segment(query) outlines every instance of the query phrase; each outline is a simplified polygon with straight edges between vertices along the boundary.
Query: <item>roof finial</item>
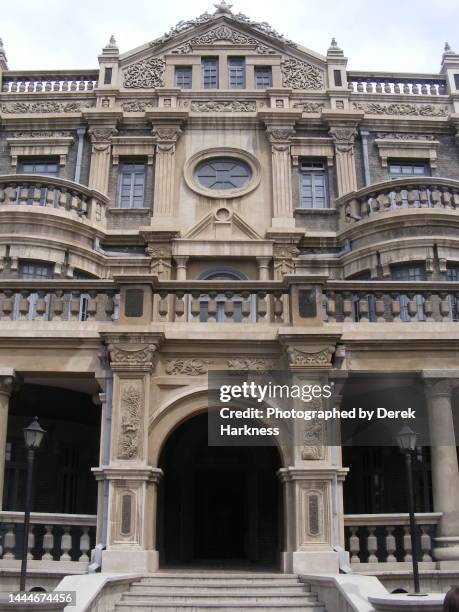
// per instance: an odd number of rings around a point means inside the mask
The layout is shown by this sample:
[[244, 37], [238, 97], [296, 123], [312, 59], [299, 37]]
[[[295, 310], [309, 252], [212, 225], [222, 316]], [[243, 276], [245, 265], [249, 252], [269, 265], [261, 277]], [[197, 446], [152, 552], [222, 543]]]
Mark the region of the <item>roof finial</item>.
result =
[[342, 50], [339, 46], [334, 36], [331, 40], [330, 46], [327, 51], [327, 56], [343, 57], [344, 55]]
[[3, 42], [2, 38], [0, 38], [0, 69], [5, 70], [9, 69], [8, 68], [7, 64], [7, 60]]
[[217, 10], [216, 9], [215, 14], [231, 14], [231, 9], [233, 5], [229, 4], [226, 3], [226, 0], [220, 0], [222, 1], [218, 4], [214, 4], [214, 6]]
[[447, 42], [445, 42], [444, 48], [444, 52], [446, 53], [451, 51], [451, 47], [449, 43]]
[[330, 47], [335, 48], [339, 47], [338, 46], [337, 42], [335, 38], [336, 37], [332, 37]]
[[113, 34], [110, 37], [109, 42], [107, 45], [108, 48], [118, 48], [118, 46], [115, 38]]

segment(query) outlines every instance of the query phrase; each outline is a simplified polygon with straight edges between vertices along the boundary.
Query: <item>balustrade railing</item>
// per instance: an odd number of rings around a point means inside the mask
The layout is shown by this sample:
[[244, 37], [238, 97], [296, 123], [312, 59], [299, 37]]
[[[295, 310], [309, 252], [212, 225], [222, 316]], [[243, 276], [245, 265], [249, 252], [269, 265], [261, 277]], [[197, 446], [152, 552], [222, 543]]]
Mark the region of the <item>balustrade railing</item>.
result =
[[116, 289], [110, 281], [97, 280], [93, 281], [27, 280], [1, 280], [0, 285], [0, 321], [15, 321], [25, 320], [44, 321], [112, 321], [118, 317], [119, 299]]
[[375, 184], [353, 193], [344, 196], [337, 200], [336, 205], [340, 210], [342, 225], [352, 224], [376, 215], [397, 210], [426, 209], [434, 209], [454, 212], [459, 211], [459, 181], [432, 177], [418, 177], [413, 180], [401, 179]]
[[8, 175], [0, 176], [0, 210], [5, 206], [24, 205], [64, 211], [74, 218], [83, 221], [89, 221], [93, 223], [102, 222], [105, 218], [105, 213], [108, 200], [104, 195], [73, 182], [48, 176], [30, 175]]
[[156, 290], [156, 296], [153, 320], [171, 322], [240, 323], [244, 324], [255, 323], [272, 323], [285, 324], [289, 322], [288, 297], [289, 289], [280, 283], [273, 282], [231, 281], [190, 281], [186, 282], [171, 282], [161, 283], [161, 287]]
[[[352, 566], [367, 564], [374, 567], [378, 565], [378, 570], [384, 569], [384, 565], [397, 564], [401, 568], [404, 563], [412, 563], [412, 552], [409, 522], [409, 516], [405, 514], [369, 514], [365, 515], [344, 515], [346, 549], [350, 555], [350, 561]], [[419, 558], [418, 561], [422, 563], [432, 563], [434, 559], [432, 550], [437, 527], [441, 517], [441, 513], [416, 513]]]
[[348, 74], [348, 87], [350, 91], [354, 93], [375, 94], [410, 95], [437, 96], [447, 94], [446, 84], [446, 80], [434, 75], [420, 75], [416, 77], [405, 75], [396, 75], [361, 72], [363, 73], [352, 72]]
[[97, 87], [98, 71], [86, 71], [82, 73], [77, 73], [65, 71], [59, 72], [49, 72], [45, 71], [44, 73], [8, 71], [3, 73], [2, 78], [2, 93], [30, 93], [53, 92], [79, 92], [92, 91]]
[[456, 283], [428, 281], [422, 282], [394, 281], [329, 281], [323, 291], [323, 313], [325, 322], [374, 322], [381, 323], [404, 322], [459, 322], [459, 290]]
[[[28, 543], [28, 559], [38, 561], [59, 561], [89, 563], [90, 557], [90, 551], [95, 545], [96, 516], [90, 515], [39, 513], [31, 513]], [[0, 567], [3, 561], [13, 561], [21, 559], [23, 540], [23, 524], [24, 516], [22, 512], [1, 511], [0, 516]]]

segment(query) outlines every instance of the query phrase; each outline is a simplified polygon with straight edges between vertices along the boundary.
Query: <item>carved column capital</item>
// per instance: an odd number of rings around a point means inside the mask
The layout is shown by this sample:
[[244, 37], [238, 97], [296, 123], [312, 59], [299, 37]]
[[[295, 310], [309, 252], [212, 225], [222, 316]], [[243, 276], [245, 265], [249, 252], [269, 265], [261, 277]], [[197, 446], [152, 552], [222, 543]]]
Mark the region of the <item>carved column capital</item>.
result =
[[155, 140], [157, 151], [162, 152], [175, 151], [175, 146], [182, 132], [181, 128], [177, 125], [173, 126], [153, 126], [151, 133]]
[[291, 140], [295, 134], [295, 130], [293, 126], [274, 126], [268, 125], [266, 129], [266, 133], [273, 150], [278, 151], [289, 151]]
[[118, 130], [113, 126], [108, 126], [99, 127], [93, 126], [88, 131], [94, 151], [103, 151], [108, 149], [111, 143], [111, 138], [117, 134]]
[[110, 339], [108, 346], [108, 351], [110, 359], [110, 366], [113, 371], [120, 371], [151, 372], [154, 366], [154, 355], [158, 348], [160, 340], [145, 339], [148, 343], [143, 343], [141, 338], [132, 338], [132, 343], [124, 343], [121, 338], [119, 340], [115, 339]]
[[454, 389], [459, 386], [459, 378], [434, 378], [424, 376], [425, 385], [425, 389], [426, 395], [428, 399], [438, 397], [451, 397]]
[[12, 392], [15, 388], [17, 384], [14, 374], [2, 375], [0, 373], [0, 395], [5, 396], [9, 398]]
[[331, 360], [335, 350], [335, 346], [333, 345], [323, 347], [303, 346], [288, 346], [286, 349], [286, 353], [289, 366], [290, 369], [296, 371], [305, 369], [318, 368], [324, 369], [331, 368]]
[[332, 138], [337, 152], [344, 153], [350, 152], [353, 149], [355, 138], [357, 134], [357, 129], [354, 127], [330, 127], [329, 133]]

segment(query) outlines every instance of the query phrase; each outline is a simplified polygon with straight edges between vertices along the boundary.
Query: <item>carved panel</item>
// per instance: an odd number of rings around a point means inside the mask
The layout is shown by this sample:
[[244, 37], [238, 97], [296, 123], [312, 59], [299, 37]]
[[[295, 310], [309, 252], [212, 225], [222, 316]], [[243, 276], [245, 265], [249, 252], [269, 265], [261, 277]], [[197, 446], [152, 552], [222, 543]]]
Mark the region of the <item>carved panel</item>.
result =
[[134, 459], [139, 457], [141, 452], [141, 430], [143, 411], [143, 402], [142, 393], [138, 383], [131, 382], [120, 387], [120, 413], [121, 417], [117, 457], [120, 459]]
[[308, 350], [306, 348], [298, 349], [300, 348], [290, 347], [287, 350], [287, 356], [290, 367], [295, 368], [327, 366], [331, 366], [331, 358], [334, 352], [335, 348], [334, 346], [330, 346], [318, 351]]
[[247, 370], [252, 371], [261, 371], [272, 370], [276, 368], [276, 362], [274, 359], [254, 358], [238, 358], [228, 360], [228, 369], [233, 370], [239, 370], [243, 371]]
[[254, 47], [257, 53], [262, 54], [272, 54], [276, 52], [256, 39], [243, 33], [233, 29], [226, 25], [221, 25], [208, 31], [201, 35], [193, 37], [172, 51], [172, 53], [179, 54], [187, 54], [192, 52], [195, 47], [211, 46], [218, 42], [223, 42], [242, 47]]
[[372, 103], [354, 102], [353, 105], [354, 109], [363, 111], [368, 114], [383, 115], [398, 115], [421, 116], [440, 116], [445, 117], [449, 115], [450, 109], [446, 106], [427, 104], [395, 103], [390, 104]]
[[282, 82], [284, 87], [288, 87], [294, 89], [308, 90], [309, 89], [313, 90], [324, 89], [324, 76], [323, 72], [309, 63], [292, 58], [288, 58], [281, 62]]
[[141, 347], [126, 345], [118, 345], [110, 344], [108, 347], [112, 369], [126, 369], [124, 370], [137, 369], [142, 370], [146, 368], [148, 369], [152, 367], [154, 353], [157, 347], [153, 344]]
[[150, 59], [141, 60], [129, 66], [124, 72], [124, 81], [123, 83], [125, 88], [155, 88], [164, 86], [164, 73], [166, 64], [164, 60], [159, 58], [148, 58]]
[[209, 361], [195, 358], [196, 359], [173, 359], [167, 360], [166, 371], [167, 375], [180, 375], [199, 376], [197, 375], [207, 374]]
[[241, 100], [221, 101], [212, 100], [204, 101], [191, 101], [191, 111], [198, 112], [256, 112], [256, 102], [254, 101]]
[[128, 536], [132, 531], [132, 515], [133, 495], [130, 493], [124, 493], [121, 497], [121, 523], [120, 532], [122, 536]]
[[309, 543], [323, 544], [330, 543], [331, 537], [331, 529], [329, 513], [329, 502], [326, 482], [315, 481], [304, 482], [300, 484], [299, 507], [300, 530], [298, 535], [299, 539], [298, 544], [301, 547], [306, 547]]
[[156, 100], [128, 100], [121, 103], [121, 108], [126, 112], [143, 112], [146, 110], [151, 109], [157, 106]]
[[47, 101], [33, 102], [19, 102], [5, 103], [1, 105], [1, 112], [8, 114], [41, 113], [67, 113], [80, 112], [85, 109], [95, 107], [95, 101], [83, 101], [61, 102], [51, 101]]

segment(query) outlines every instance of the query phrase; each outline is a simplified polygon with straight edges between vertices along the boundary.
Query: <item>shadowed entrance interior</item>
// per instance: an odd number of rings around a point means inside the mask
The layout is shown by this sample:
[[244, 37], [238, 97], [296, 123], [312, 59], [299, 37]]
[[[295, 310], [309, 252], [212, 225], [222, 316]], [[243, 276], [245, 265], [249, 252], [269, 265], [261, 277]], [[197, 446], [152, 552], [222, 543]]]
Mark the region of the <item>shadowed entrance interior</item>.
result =
[[165, 473], [159, 488], [158, 511], [158, 530], [157, 539], [161, 563], [167, 565], [195, 564], [204, 566], [221, 565], [232, 566], [251, 565], [276, 566], [279, 562], [282, 528], [282, 515], [280, 485], [276, 472], [281, 466], [278, 450], [273, 447], [209, 447], [207, 441], [207, 413], [188, 419], [170, 435], [161, 453], [160, 466]]

